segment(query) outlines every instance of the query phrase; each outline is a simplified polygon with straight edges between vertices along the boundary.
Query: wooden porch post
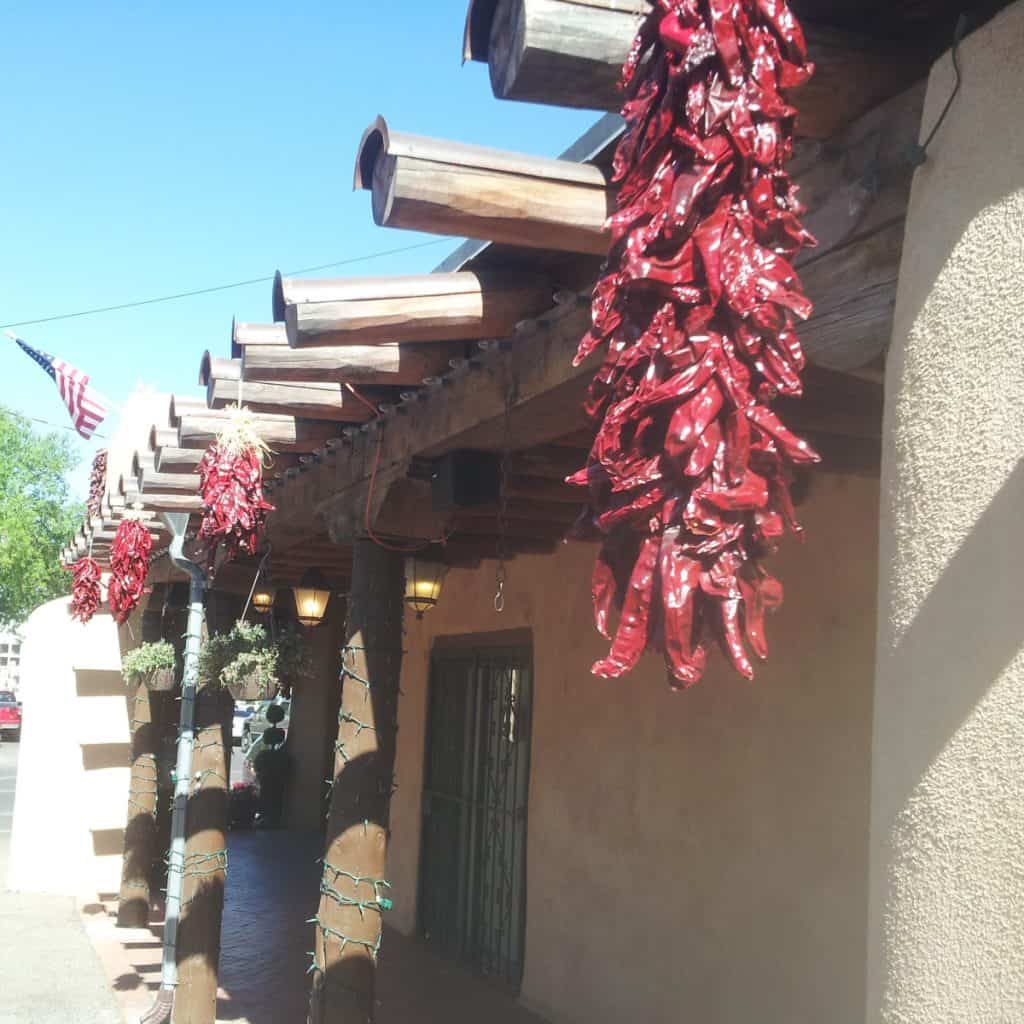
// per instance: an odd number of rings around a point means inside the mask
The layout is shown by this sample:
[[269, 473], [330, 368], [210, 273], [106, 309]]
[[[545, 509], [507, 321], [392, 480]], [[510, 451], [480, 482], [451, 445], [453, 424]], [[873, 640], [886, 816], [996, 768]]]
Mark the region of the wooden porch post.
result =
[[386, 864], [390, 802], [392, 793], [402, 644], [404, 575], [402, 557], [363, 539], [354, 543], [352, 585], [341, 674], [342, 690], [320, 900], [318, 908], [309, 1021], [313, 1024], [360, 1024], [374, 1020], [376, 963], [381, 940], [382, 911], [390, 905], [387, 897]]
[[187, 813], [187, 835], [183, 870], [184, 884], [177, 953], [178, 982], [173, 1011], [173, 1024], [215, 1024], [221, 925], [227, 863], [226, 836], [228, 821], [228, 752], [233, 701], [227, 691], [203, 689], [198, 695], [193, 770]]
[[117, 922], [119, 927], [141, 928], [149, 925], [150, 877], [155, 850], [157, 799], [157, 757], [160, 735], [159, 715], [155, 713], [157, 701], [148, 687], [140, 682], [134, 695], [128, 698], [131, 733], [131, 769], [121, 882], [119, 896]]

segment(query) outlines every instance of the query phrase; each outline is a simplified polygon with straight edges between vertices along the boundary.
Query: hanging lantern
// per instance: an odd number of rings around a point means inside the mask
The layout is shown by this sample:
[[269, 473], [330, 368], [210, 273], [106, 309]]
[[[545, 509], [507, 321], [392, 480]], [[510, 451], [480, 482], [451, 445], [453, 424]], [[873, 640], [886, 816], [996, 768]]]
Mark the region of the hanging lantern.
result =
[[435, 607], [440, 597], [444, 577], [448, 568], [445, 564], [411, 557], [406, 560], [405, 603], [414, 609], [418, 618], [422, 618], [425, 612]]
[[273, 606], [276, 595], [275, 587], [262, 583], [256, 587], [252, 597], [252, 606], [259, 614], [266, 614]]
[[305, 571], [298, 585], [293, 587], [298, 621], [304, 626], [315, 627], [323, 620], [330, 595], [330, 585], [320, 570], [311, 567]]

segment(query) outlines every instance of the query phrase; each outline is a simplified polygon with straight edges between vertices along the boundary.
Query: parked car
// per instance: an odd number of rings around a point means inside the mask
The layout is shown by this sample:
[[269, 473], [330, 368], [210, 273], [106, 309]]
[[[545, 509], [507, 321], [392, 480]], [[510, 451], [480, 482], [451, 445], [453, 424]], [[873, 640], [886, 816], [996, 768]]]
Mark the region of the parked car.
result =
[[19, 741], [22, 722], [22, 714], [20, 706], [13, 691], [0, 691], [0, 739], [10, 738], [15, 741]]
[[254, 707], [249, 703], [244, 703], [240, 702], [235, 705], [233, 717], [232, 730], [232, 740], [233, 746], [240, 746], [245, 736], [245, 726], [248, 720], [254, 713]]

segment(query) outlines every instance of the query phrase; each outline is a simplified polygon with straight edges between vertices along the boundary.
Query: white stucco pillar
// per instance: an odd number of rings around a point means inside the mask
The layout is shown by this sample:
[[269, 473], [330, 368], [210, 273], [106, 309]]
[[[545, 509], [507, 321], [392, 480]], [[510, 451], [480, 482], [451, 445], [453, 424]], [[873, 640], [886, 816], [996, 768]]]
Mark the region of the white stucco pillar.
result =
[[[893, 342], [887, 370], [881, 517], [879, 629], [875, 687], [867, 1014], [868, 1024], [987, 1024], [1021, 1020], [1024, 1013], [1024, 113], [1024, 2], [1017, 2], [961, 44], [964, 86], [914, 183], [899, 285]], [[948, 54], [932, 71], [923, 123], [925, 134], [935, 122], [954, 85]]]

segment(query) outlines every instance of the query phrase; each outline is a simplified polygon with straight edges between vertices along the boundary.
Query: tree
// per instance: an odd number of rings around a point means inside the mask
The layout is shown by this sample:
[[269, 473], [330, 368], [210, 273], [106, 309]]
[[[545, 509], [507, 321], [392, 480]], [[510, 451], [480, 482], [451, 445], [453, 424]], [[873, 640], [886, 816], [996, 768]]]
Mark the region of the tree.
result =
[[34, 434], [28, 420], [8, 409], [0, 406], [0, 627], [10, 627], [22, 622], [39, 604], [68, 592], [70, 581], [60, 564], [60, 552], [72, 533], [82, 512], [81, 505], [70, 500], [66, 474], [78, 463], [68, 439], [56, 434]]

